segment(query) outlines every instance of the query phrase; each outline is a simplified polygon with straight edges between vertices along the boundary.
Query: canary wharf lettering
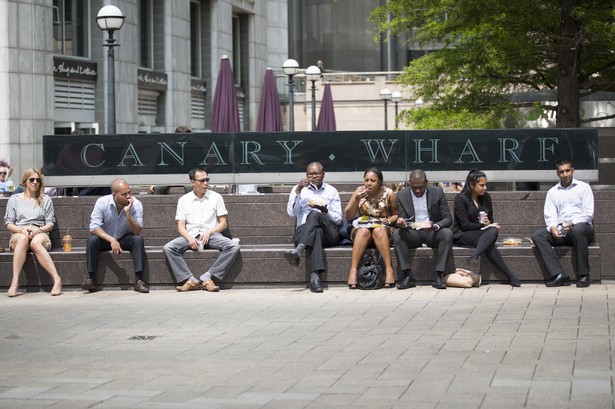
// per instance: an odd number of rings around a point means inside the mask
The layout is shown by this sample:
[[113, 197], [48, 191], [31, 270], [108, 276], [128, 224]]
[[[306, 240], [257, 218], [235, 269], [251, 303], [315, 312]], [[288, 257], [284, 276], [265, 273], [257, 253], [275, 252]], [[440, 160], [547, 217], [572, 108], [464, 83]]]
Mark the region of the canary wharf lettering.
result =
[[185, 174], [196, 166], [205, 166], [213, 173], [235, 174], [304, 172], [310, 161], [321, 161], [328, 172], [358, 172], [375, 165], [384, 171], [405, 172], [420, 167], [428, 171], [464, 171], [473, 167], [495, 171], [524, 170], [553, 170], [553, 163], [561, 158], [569, 158], [577, 169], [597, 170], [597, 133], [595, 129], [516, 129], [507, 130], [350, 132], [330, 132], [226, 133], [99, 135], [47, 135], [43, 137], [45, 169], [48, 176], [93, 175], [156, 175]]

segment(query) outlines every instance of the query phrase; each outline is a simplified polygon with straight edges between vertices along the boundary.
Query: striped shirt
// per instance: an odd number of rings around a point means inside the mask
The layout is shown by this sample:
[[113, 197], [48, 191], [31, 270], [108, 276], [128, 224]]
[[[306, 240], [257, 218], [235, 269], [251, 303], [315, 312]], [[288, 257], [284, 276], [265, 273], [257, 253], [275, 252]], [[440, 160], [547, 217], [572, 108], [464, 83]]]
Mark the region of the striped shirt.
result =
[[[118, 239], [131, 232], [124, 210], [118, 211], [112, 195], [106, 195], [97, 200], [91, 215], [90, 226], [90, 231], [101, 228], [108, 234]], [[141, 202], [137, 199], [133, 197], [133, 203], [130, 211], [133, 218], [140, 226], [143, 226], [143, 207]]]

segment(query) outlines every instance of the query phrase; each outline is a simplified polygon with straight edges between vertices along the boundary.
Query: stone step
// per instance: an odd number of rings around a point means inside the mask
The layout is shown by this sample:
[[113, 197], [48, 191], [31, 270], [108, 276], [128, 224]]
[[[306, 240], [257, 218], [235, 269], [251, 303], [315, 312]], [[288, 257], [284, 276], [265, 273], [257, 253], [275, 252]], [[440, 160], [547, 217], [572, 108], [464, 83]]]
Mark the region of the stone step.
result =
[[[282, 285], [299, 286], [303, 285], [308, 281], [309, 273], [305, 268], [305, 263], [303, 257], [298, 268], [290, 266], [283, 256], [285, 251], [292, 249], [290, 245], [283, 246], [273, 245], [242, 245], [240, 255], [232, 268], [227, 275], [222, 286], [228, 288], [235, 286], [278, 286]], [[510, 269], [524, 282], [543, 282], [548, 276], [541, 259], [536, 256], [536, 249], [528, 245], [511, 247], [499, 246], [500, 251]], [[134, 272], [131, 255], [127, 252], [120, 255], [112, 255], [109, 251], [100, 254], [98, 280], [108, 287], [127, 287], [134, 281]], [[86, 271], [85, 247], [75, 247], [72, 252], [66, 253], [59, 248], [50, 252], [65, 287], [78, 287], [84, 279]], [[152, 286], [172, 288], [175, 284], [174, 279], [161, 247], [147, 246], [146, 278]], [[347, 282], [347, 277], [352, 251], [351, 247], [326, 248], [328, 270], [323, 276], [323, 281], [330, 284], [342, 284]], [[434, 250], [425, 247], [414, 250], [413, 272], [419, 283], [430, 285], [434, 268]], [[50, 286], [51, 282], [48, 275], [35, 260], [34, 255], [28, 254], [22, 278], [22, 287]], [[212, 264], [219, 253], [213, 250], [186, 251], [185, 258], [190, 269], [196, 274], [204, 272]], [[507, 278], [483, 257], [476, 271], [481, 273], [484, 281], [507, 282]], [[446, 269], [453, 272], [456, 267], [469, 268], [464, 261], [471, 253], [472, 249], [454, 247], [454, 259]], [[600, 247], [590, 246], [590, 268], [593, 281], [600, 281]], [[556, 252], [560, 256], [565, 271], [573, 271], [573, 259], [570, 247], [557, 247]], [[11, 272], [12, 253], [0, 253], [0, 271]], [[8, 287], [10, 283], [10, 274], [3, 274], [0, 278], [0, 287]], [[396, 261], [393, 255], [394, 266]]]

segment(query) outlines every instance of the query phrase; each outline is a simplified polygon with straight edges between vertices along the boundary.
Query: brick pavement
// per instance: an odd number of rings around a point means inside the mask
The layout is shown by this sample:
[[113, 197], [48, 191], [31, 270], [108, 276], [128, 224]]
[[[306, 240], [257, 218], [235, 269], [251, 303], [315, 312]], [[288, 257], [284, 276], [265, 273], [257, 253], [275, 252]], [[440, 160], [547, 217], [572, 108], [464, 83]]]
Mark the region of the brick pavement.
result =
[[392, 408], [498, 408], [614, 408], [613, 377], [613, 333], [611, 329], [613, 285], [596, 285], [582, 290], [572, 287], [551, 289], [529, 283], [515, 290], [505, 285], [439, 291], [427, 286], [409, 290], [352, 291], [336, 286], [319, 295], [297, 288], [235, 289], [213, 294], [201, 292], [181, 293], [156, 289], [146, 296], [129, 291], [107, 291], [91, 294], [69, 291], [55, 298], [46, 293], [28, 293], [12, 299], [0, 293], [0, 320], [3, 333], [0, 337], [0, 408], [142, 408], [197, 409]]

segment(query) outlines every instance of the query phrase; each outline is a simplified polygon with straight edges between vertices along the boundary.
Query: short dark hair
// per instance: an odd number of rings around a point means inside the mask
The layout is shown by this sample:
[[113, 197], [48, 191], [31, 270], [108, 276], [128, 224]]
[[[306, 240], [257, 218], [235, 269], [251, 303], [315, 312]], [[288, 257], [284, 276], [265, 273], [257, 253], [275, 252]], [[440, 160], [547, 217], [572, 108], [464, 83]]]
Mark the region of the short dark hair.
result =
[[427, 177], [425, 171], [421, 169], [414, 169], [416, 170], [412, 170], [409, 177], [409, 181], [416, 180], [427, 180]]
[[312, 162], [308, 164], [307, 168], [309, 169], [309, 167], [314, 166], [318, 166], [321, 170], [321, 172], [325, 172], [324, 167], [321, 162]]
[[363, 176], [365, 179], [366, 174], [371, 172], [376, 174], [381, 184], [383, 183], [383, 174], [378, 168], [374, 167], [370, 167], [364, 172]]
[[195, 176], [196, 173], [200, 171], [201, 172], [209, 173], [205, 168], [201, 167], [197, 167], [189, 171], [189, 178], [191, 181], [194, 180]]
[[556, 171], [560, 166], [563, 166], [569, 164], [573, 167], [571, 162], [569, 160], [565, 159], [561, 159], [556, 162], [555, 167]]
[[187, 126], [179, 126], [175, 128], [175, 133], [191, 133], [191, 128]]

